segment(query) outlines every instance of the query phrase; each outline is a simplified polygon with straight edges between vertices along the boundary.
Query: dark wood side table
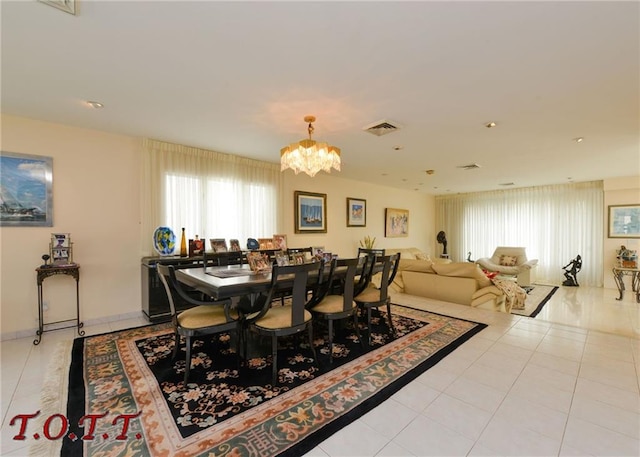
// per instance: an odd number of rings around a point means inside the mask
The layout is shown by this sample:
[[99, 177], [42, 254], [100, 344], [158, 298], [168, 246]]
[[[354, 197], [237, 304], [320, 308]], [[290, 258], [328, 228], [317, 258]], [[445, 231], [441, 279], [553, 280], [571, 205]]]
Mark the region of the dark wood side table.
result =
[[[37, 276], [39, 326], [36, 334], [36, 338], [32, 344], [37, 345], [41, 342], [42, 334], [46, 331], [57, 330], [65, 328], [77, 327], [78, 335], [85, 336], [85, 331], [80, 329], [84, 326], [79, 317], [79, 291], [80, 265], [75, 264], [71, 265], [59, 265], [43, 266], [36, 268]], [[76, 282], [76, 317], [69, 319], [46, 323], [44, 322], [43, 295], [43, 283], [46, 278], [59, 274], [68, 275], [74, 278]], [[74, 322], [74, 324], [61, 327], [57, 327], [53, 329], [45, 329], [44, 326], [63, 323], [66, 322]]]
[[615, 300], [622, 300], [624, 295], [625, 287], [623, 280], [624, 276], [631, 276], [631, 281], [632, 291], [636, 293], [636, 302], [640, 303], [640, 269], [636, 268], [613, 267], [612, 271], [620, 296]]

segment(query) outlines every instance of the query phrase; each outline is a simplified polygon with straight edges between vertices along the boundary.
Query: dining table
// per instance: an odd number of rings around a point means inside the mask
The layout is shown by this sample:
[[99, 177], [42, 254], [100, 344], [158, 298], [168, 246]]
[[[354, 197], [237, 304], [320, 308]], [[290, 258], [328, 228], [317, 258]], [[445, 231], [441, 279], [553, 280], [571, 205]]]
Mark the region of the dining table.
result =
[[[175, 273], [178, 281], [216, 300], [231, 299], [235, 308], [242, 299], [242, 307], [252, 309], [260, 296], [268, 293], [271, 283], [271, 271], [261, 272], [252, 271], [248, 264], [242, 265], [212, 266], [176, 269]], [[289, 280], [286, 276], [278, 284], [278, 288], [284, 290], [290, 289], [293, 283], [293, 274]], [[334, 278], [339, 278], [346, 273], [346, 267], [336, 267], [334, 273]], [[310, 274], [309, 279], [310, 286], [318, 280], [318, 274]], [[328, 273], [330, 267], [326, 265], [324, 272]]]

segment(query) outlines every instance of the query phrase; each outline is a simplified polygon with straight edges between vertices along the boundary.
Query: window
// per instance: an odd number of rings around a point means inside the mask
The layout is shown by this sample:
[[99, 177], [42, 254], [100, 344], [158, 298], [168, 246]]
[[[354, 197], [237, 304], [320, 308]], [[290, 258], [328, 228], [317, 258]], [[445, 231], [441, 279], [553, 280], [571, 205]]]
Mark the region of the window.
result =
[[189, 239], [197, 235], [202, 239], [216, 238], [239, 239], [242, 246], [247, 238], [269, 237], [278, 232], [280, 173], [278, 165], [204, 150], [149, 140], [145, 140], [145, 159], [143, 165], [143, 238], [147, 232], [149, 241], [156, 226], [163, 225], [172, 228], [177, 235], [183, 226]]

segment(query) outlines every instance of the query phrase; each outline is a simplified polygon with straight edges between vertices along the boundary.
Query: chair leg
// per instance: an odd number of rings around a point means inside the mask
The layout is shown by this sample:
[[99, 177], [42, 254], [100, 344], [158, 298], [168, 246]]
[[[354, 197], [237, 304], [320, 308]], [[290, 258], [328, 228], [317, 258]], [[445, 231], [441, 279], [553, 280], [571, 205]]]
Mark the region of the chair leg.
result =
[[277, 365], [277, 336], [273, 335], [272, 336], [272, 383], [273, 387], [275, 387], [277, 383], [277, 376], [278, 372]]
[[329, 340], [330, 352], [330, 363], [332, 364], [333, 363], [333, 359], [334, 339], [334, 331], [333, 320], [329, 320], [328, 323]]
[[364, 343], [359, 330], [358, 313], [356, 309], [356, 312], [353, 313], [354, 321], [354, 325], [356, 333], [356, 334], [361, 345], [361, 347], [364, 347]]
[[367, 318], [368, 338], [368, 343], [370, 347], [372, 343], [372, 338], [371, 319], [371, 307], [367, 307]]
[[315, 364], [319, 369], [320, 367], [319, 362], [317, 356], [314, 345], [313, 344], [313, 331], [312, 320], [308, 325], [308, 331], [309, 343], [311, 351], [312, 352]]
[[390, 299], [388, 299], [386, 303], [388, 319], [390, 328], [391, 336], [395, 338], [396, 333], [393, 324], [391, 312], [390, 307]]
[[180, 344], [180, 336], [176, 330], [174, 333], [174, 348], [172, 354], [172, 360], [175, 360], [177, 356], [179, 344]]
[[184, 382], [185, 388], [187, 383], [189, 374], [190, 373], [191, 359], [191, 338], [188, 336], [186, 336], [186, 358], [185, 371]]

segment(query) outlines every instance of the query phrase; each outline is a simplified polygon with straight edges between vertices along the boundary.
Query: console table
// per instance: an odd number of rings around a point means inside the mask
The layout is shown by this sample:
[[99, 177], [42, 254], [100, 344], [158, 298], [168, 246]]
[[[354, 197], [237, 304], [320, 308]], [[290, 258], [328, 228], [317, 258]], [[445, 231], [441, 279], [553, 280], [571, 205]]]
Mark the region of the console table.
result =
[[[38, 310], [39, 326], [36, 334], [36, 338], [32, 344], [37, 345], [41, 342], [42, 334], [46, 331], [57, 330], [67, 328], [76, 327], [79, 335], [84, 337], [85, 333], [82, 329], [83, 325], [79, 318], [79, 289], [80, 265], [75, 264], [71, 265], [61, 265], [41, 266], [36, 269], [37, 275], [38, 299]], [[59, 321], [46, 323], [44, 322], [43, 283], [46, 278], [59, 274], [68, 275], [75, 279], [76, 283], [76, 317]], [[73, 320], [74, 324], [45, 330], [44, 326], [68, 322], [72, 322]]]
[[636, 295], [636, 302], [640, 303], [640, 269], [636, 268], [613, 267], [612, 271], [620, 296], [615, 300], [622, 300], [624, 295], [625, 287], [623, 280], [624, 276], [631, 276], [631, 280], [632, 290]]

